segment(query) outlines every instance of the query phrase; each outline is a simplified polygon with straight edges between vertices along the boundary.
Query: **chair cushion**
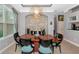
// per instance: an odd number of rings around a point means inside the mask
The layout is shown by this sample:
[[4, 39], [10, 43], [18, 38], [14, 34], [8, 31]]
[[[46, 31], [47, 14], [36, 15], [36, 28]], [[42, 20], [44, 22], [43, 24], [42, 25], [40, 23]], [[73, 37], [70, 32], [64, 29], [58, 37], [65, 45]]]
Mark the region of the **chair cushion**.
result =
[[58, 46], [59, 44], [59, 42], [53, 42], [52, 45], [54, 46]]
[[30, 46], [32, 45], [27, 45], [29, 46], [23, 46], [21, 50], [23, 52], [30, 52], [34, 49]]
[[51, 44], [54, 46], [56, 46], [57, 43], [56, 42]]
[[52, 51], [50, 47], [43, 47], [41, 44], [39, 50], [41, 53], [47, 54], [52, 53]]

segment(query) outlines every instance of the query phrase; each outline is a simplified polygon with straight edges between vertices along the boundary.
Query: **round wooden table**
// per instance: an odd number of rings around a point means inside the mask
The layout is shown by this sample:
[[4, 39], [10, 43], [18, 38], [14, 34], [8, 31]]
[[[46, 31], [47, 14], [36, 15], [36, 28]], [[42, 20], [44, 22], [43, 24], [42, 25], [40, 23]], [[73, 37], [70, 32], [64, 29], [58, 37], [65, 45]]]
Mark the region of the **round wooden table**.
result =
[[34, 38], [34, 35], [28, 34], [23, 34], [25, 35], [22, 35], [19, 37], [25, 39]]

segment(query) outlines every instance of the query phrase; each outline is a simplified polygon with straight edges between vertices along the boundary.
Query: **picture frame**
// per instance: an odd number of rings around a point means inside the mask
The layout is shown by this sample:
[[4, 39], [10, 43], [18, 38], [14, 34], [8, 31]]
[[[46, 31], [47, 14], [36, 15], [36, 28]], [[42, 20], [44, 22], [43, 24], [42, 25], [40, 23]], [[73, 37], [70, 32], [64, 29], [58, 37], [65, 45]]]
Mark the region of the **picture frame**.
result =
[[58, 21], [64, 21], [64, 15], [58, 15]]

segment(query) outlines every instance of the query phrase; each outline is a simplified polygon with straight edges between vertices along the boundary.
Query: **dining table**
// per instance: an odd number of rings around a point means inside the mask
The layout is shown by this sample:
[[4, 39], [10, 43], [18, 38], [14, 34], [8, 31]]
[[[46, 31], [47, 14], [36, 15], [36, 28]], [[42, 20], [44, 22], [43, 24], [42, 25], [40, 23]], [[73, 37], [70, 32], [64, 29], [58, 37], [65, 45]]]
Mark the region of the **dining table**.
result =
[[21, 35], [20, 38], [27, 39], [31, 38], [32, 43], [33, 41], [34, 47], [34, 52], [38, 52], [39, 47], [39, 43], [40, 39], [45, 40], [52, 40], [52, 42], [58, 42], [58, 38], [55, 37], [51, 35], [41, 35], [37, 36], [29, 34], [23, 34], [25, 35]]

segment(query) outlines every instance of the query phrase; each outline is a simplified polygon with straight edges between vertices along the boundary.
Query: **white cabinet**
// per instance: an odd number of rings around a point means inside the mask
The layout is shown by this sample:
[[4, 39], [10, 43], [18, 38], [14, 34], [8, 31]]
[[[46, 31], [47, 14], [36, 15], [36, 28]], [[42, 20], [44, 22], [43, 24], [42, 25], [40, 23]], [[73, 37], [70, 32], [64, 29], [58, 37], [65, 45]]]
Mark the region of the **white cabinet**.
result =
[[[79, 27], [79, 11], [76, 11], [72, 13], [69, 11], [65, 13], [65, 22], [64, 20], [65, 24], [64, 22], [65, 26], [64, 29], [65, 27], [64, 38], [66, 38], [66, 40], [70, 41], [79, 45], [79, 30], [76, 28]], [[75, 24], [75, 30], [72, 29], [72, 24]], [[73, 19], [73, 20], [70, 18], [74, 16], [76, 16], [76, 19]]]
[[78, 23], [79, 21], [79, 11], [75, 11], [77, 12], [70, 13], [69, 18], [69, 22], [72, 23]]
[[68, 29], [77, 30], [79, 30], [79, 11], [75, 11], [75, 12], [69, 14], [68, 17]]

